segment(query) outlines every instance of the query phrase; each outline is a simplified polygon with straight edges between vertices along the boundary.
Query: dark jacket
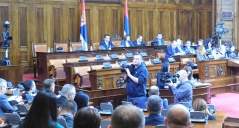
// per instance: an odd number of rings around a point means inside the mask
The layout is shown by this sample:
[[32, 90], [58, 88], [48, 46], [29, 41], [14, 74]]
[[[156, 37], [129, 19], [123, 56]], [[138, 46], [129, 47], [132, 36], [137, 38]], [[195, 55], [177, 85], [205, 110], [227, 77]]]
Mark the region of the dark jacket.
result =
[[0, 94], [0, 107], [3, 112], [5, 113], [9, 112], [7, 113], [11, 113], [17, 110], [18, 109], [14, 109], [8, 101], [8, 97], [6, 95]]
[[100, 43], [99, 48], [101, 46], [105, 48], [105, 50], [109, 50], [109, 48], [111, 48], [115, 47], [113, 43], [111, 41], [108, 43], [108, 47], [106, 44], [104, 40], [103, 39]]
[[[126, 47], [126, 40], [122, 40], [121, 42], [121, 46], [124, 47]], [[132, 42], [130, 41], [128, 41], [129, 45], [129, 47], [133, 47], [134, 46]]]
[[57, 107], [59, 107], [63, 104], [62, 103], [68, 100], [66, 97], [61, 95], [58, 99], [57, 97]]
[[161, 45], [166, 45], [164, 44], [164, 40], [163, 37], [160, 41], [158, 38], [154, 38], [153, 42], [158, 42], [158, 46]]
[[145, 125], [151, 126], [155, 126], [160, 124], [164, 124], [164, 119], [165, 117], [158, 114], [149, 114], [149, 116], [147, 117], [145, 117]]
[[73, 116], [66, 114], [62, 115], [61, 116], [65, 119], [67, 126], [68, 127], [74, 128], [73, 127], [73, 119], [74, 121]]

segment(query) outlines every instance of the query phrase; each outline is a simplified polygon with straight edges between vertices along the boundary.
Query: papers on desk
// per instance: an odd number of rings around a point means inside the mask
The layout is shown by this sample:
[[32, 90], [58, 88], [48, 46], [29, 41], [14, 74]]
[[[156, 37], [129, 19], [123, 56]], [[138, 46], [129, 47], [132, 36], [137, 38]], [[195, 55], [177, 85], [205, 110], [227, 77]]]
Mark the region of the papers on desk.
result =
[[10, 96], [8, 99], [8, 101], [16, 100], [17, 102], [21, 102], [22, 98], [22, 96]]

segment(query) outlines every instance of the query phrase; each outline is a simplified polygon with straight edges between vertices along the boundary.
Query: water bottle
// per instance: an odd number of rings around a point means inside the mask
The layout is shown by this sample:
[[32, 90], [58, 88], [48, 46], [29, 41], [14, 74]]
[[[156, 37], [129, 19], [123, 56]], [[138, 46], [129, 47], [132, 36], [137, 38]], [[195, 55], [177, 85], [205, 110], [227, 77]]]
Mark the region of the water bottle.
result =
[[90, 50], [91, 51], [93, 51], [93, 47], [91, 45]]
[[48, 53], [52, 52], [51, 51], [50, 47], [48, 47]]

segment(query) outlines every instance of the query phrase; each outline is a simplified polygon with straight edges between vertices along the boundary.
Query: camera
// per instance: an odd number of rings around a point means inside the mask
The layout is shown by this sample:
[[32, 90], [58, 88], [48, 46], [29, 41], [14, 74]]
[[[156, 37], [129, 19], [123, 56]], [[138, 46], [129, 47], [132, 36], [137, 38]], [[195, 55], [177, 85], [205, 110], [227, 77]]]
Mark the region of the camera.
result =
[[163, 83], [170, 83], [172, 81], [174, 83], [176, 83], [177, 82], [177, 78], [179, 78], [179, 74], [176, 74], [172, 77], [169, 76], [169, 73], [164, 73], [166, 74], [162, 75], [161, 80], [165, 82]]
[[122, 64], [121, 67], [121, 73], [123, 74], [127, 74], [125, 69], [128, 68], [131, 74], [135, 73], [134, 72], [134, 68], [136, 67], [132, 64], [131, 65], [127, 64]]

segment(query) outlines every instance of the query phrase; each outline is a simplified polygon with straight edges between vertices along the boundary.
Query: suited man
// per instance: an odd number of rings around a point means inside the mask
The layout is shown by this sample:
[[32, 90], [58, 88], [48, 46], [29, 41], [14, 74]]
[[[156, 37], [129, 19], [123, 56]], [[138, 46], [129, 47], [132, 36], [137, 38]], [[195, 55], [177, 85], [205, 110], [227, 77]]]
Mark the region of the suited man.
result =
[[187, 42], [186, 40], [185, 46], [187, 47], [184, 48], [184, 52], [187, 54], [195, 54], [196, 53], [194, 48], [191, 47], [191, 41], [189, 39]]
[[5, 113], [11, 113], [17, 110], [18, 109], [13, 108], [9, 102], [8, 101], [8, 97], [5, 95], [4, 95], [6, 92], [7, 87], [7, 83], [6, 80], [5, 80], [1, 78], [0, 79], [0, 109]]
[[170, 57], [174, 55], [180, 55], [181, 54], [177, 47], [177, 43], [176, 40], [173, 40], [171, 43], [166, 49], [165, 62], [169, 62], [168, 59]]
[[181, 54], [184, 54], [184, 49], [182, 45], [182, 40], [181, 39], [177, 39], [177, 48]]
[[64, 101], [65, 102], [67, 100], [74, 100], [76, 93], [75, 86], [74, 86], [70, 84], [65, 84], [62, 88], [61, 92], [61, 96], [58, 98], [57, 99], [57, 107], [60, 107]]
[[132, 42], [134, 46], [146, 46], [146, 44], [142, 41], [143, 39], [144, 38], [140, 35], [138, 35], [136, 40]]
[[121, 46], [124, 47], [133, 47], [134, 46], [132, 42], [130, 41], [130, 37], [127, 33], [127, 35], [125, 35], [125, 40], [122, 40], [121, 42]]
[[99, 47], [103, 47], [105, 50], [109, 50], [113, 47], [115, 47], [114, 44], [110, 41], [110, 37], [107, 33], [106, 35], [105, 33], [104, 38], [100, 43]]
[[154, 38], [153, 42], [158, 42], [158, 46], [162, 45], [166, 45], [164, 43], [164, 39], [162, 37], [162, 33], [158, 33], [157, 38]]

